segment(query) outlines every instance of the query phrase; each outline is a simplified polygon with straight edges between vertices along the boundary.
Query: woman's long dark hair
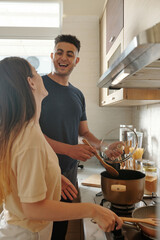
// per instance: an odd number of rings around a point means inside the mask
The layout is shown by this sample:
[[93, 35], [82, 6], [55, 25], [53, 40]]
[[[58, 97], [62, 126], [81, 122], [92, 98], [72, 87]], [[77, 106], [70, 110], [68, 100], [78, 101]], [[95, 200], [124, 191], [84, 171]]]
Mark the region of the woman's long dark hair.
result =
[[29, 121], [35, 115], [36, 107], [35, 100], [28, 82], [27, 77], [33, 77], [30, 64], [24, 59], [17, 57], [9, 57], [0, 61], [0, 203], [5, 200], [7, 194], [11, 191], [10, 184], [11, 162], [11, 151], [12, 145], [15, 139], [21, 130]]

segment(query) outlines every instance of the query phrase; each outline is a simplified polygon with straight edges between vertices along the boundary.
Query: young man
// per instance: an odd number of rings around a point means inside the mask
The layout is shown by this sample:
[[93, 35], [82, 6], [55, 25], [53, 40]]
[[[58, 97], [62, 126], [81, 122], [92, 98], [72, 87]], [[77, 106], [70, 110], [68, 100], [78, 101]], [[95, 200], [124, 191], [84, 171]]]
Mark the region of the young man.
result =
[[[69, 83], [69, 78], [72, 71], [79, 61], [78, 55], [80, 48], [80, 41], [75, 36], [69, 35], [61, 35], [55, 38], [55, 44], [54, 53], [51, 53], [51, 58], [53, 62], [54, 68], [53, 72], [43, 76], [44, 84], [49, 94], [43, 102], [40, 120], [41, 129], [45, 135], [47, 140], [57, 154], [62, 173], [64, 175], [75, 185], [77, 177], [77, 160], [85, 161], [93, 156], [95, 150], [84, 144], [78, 144], [78, 136], [82, 136], [87, 139], [91, 143], [99, 147], [100, 141], [89, 131], [85, 108], [85, 100], [81, 91]], [[55, 240], [64, 239], [67, 231], [67, 222], [58, 222], [54, 223], [53, 232], [53, 239]]]
[[[98, 149], [101, 141], [96, 138], [89, 130], [87, 120], [85, 106], [85, 99], [81, 91], [69, 83], [69, 78], [72, 71], [80, 61], [78, 55], [80, 48], [80, 41], [75, 36], [69, 35], [60, 35], [55, 38], [55, 44], [54, 53], [51, 53], [51, 58], [53, 62], [54, 68], [53, 72], [52, 72], [47, 75], [43, 76], [44, 84], [48, 92], [48, 96], [43, 100], [40, 122], [41, 129], [49, 143], [58, 156], [61, 169], [61, 173], [65, 176], [75, 185], [77, 177], [77, 160], [85, 161], [93, 156], [97, 148]], [[67, 230], [67, 221], [63, 222], [54, 222], [52, 237], [55, 240], [64, 240]], [[78, 136], [86, 138], [95, 148], [90, 147], [84, 144], [78, 144]], [[70, 201], [69, 199], [65, 200], [62, 197], [62, 201]]]

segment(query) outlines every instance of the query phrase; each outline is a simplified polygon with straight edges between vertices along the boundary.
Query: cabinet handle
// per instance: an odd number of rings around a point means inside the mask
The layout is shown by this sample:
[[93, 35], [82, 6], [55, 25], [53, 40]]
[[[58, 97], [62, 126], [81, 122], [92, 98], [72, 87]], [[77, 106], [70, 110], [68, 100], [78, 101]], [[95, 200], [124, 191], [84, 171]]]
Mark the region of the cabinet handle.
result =
[[112, 36], [109, 41], [109, 43], [111, 43], [115, 40], [115, 36]]

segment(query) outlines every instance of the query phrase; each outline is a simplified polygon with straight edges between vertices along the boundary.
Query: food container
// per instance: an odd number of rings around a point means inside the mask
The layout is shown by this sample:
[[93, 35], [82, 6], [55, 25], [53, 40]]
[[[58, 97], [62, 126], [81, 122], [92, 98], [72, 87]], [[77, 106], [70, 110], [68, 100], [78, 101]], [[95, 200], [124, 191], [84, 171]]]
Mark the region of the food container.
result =
[[[132, 143], [132, 147], [134, 147], [136, 143], [136, 141], [135, 134], [132, 132], [127, 132], [127, 141], [131, 141]], [[138, 148], [142, 148], [143, 134], [142, 132], [136, 132], [138, 139]]]
[[157, 186], [158, 178], [157, 169], [154, 162], [152, 161], [147, 160], [143, 160], [143, 171], [145, 174], [146, 175], [145, 180], [144, 194], [149, 195], [156, 194], [157, 190]]
[[[120, 125], [119, 138], [119, 140], [124, 142], [127, 141], [127, 132], [131, 131], [128, 129], [133, 129], [133, 125]], [[134, 133], [133, 134], [134, 136]]]
[[136, 160], [135, 161], [135, 170], [137, 170], [143, 172], [143, 164], [142, 159], [138, 159]]
[[[141, 170], [136, 168], [138, 167], [137, 165], [136, 167], [136, 163], [138, 165], [138, 163], [140, 164], [140, 161], [142, 161], [142, 157], [144, 152], [144, 149], [142, 148], [137, 148], [135, 151], [134, 150], [134, 148], [132, 147], [133, 148], [129, 148], [129, 150], [131, 153], [134, 151], [134, 153], [132, 155], [132, 165], [133, 169], [137, 170]], [[136, 160], [139, 160], [139, 162], [138, 161]]]

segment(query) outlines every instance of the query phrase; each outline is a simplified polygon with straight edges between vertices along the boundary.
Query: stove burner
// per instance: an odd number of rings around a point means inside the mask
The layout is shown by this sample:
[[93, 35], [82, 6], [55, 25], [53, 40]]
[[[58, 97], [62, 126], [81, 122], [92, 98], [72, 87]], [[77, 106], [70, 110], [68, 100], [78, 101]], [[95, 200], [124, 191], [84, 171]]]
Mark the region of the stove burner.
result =
[[122, 215], [120, 216], [124, 215], [123, 216], [127, 215], [131, 215], [134, 209], [135, 209], [135, 205], [134, 204], [132, 205], [119, 205], [111, 203], [111, 205], [110, 209], [118, 215]]
[[135, 209], [135, 205], [134, 204], [132, 205], [119, 205], [111, 203], [105, 199], [103, 198], [100, 203], [101, 206], [104, 206], [108, 208], [117, 214], [117, 215], [122, 216], [127, 216], [131, 215], [133, 210]]

